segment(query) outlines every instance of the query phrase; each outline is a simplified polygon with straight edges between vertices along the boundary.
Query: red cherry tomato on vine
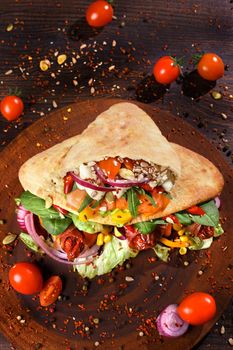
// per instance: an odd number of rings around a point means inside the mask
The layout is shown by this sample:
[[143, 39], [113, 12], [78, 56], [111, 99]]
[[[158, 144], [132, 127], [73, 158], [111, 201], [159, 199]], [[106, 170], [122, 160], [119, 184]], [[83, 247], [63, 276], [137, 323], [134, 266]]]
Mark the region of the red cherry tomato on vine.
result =
[[197, 66], [197, 70], [200, 76], [203, 78], [207, 80], [214, 81], [220, 78], [224, 75], [224, 64], [222, 60], [219, 56], [214, 53], [207, 53], [202, 56]]
[[199, 325], [203, 324], [207, 322], [213, 318], [216, 312], [216, 303], [214, 299], [210, 294], [202, 292], [195, 292], [184, 299], [180, 304], [177, 309], [179, 316], [185, 321], [192, 325]]
[[86, 12], [86, 19], [88, 23], [91, 27], [102, 27], [112, 21], [113, 13], [113, 9], [111, 5], [106, 1], [102, 0], [97, 0], [89, 5]]
[[5, 97], [4, 97], [2, 101], [1, 102], [1, 108], [0, 106], [1, 113], [5, 119], [6, 118], [9, 122], [10, 121], [17, 119], [22, 113], [24, 109], [24, 105], [22, 100], [21, 98], [17, 96], [10, 95]]
[[13, 267], [12, 266], [9, 272], [9, 280], [12, 287], [18, 292], [22, 294], [26, 294], [28, 295], [37, 293], [41, 291], [43, 284], [43, 280], [42, 275], [40, 270], [35, 264], [26, 262], [18, 262], [20, 263], [16, 263]]
[[176, 80], [179, 77], [180, 73], [180, 67], [178, 63], [177, 63], [175, 59], [169, 56], [164, 56], [157, 61], [154, 66], [153, 71], [154, 76], [157, 82], [164, 85], [169, 84]]

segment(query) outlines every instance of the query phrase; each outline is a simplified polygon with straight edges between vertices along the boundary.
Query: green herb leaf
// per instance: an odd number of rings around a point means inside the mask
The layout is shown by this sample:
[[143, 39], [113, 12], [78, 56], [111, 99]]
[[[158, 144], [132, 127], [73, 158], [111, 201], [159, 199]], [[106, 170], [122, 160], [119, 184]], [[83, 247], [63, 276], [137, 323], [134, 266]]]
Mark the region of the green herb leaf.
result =
[[101, 203], [102, 199], [101, 199], [97, 201], [92, 202], [94, 203], [89, 206], [93, 209], [97, 208], [100, 203]]
[[181, 212], [179, 213], [175, 213], [175, 215], [178, 219], [181, 224], [186, 225], [187, 225], [187, 226], [192, 224], [193, 222], [192, 218], [191, 218], [190, 214], [184, 213], [185, 212]]
[[157, 205], [154, 200], [153, 197], [149, 196], [151, 195], [145, 194], [145, 195], [146, 196], [155, 208]]
[[79, 221], [78, 215], [74, 214], [72, 214], [72, 219], [74, 224], [78, 229], [78, 230], [86, 232], [91, 234], [103, 231], [104, 227], [102, 224], [98, 224], [98, 223], [88, 221], [84, 222], [80, 220]]
[[214, 228], [214, 237], [218, 237], [224, 233], [224, 231], [220, 223], [215, 227]]
[[40, 216], [41, 218], [60, 219], [60, 215], [58, 211], [56, 211], [53, 207], [47, 208], [45, 208], [45, 200], [42, 199], [34, 195], [28, 191], [26, 191], [22, 193], [20, 197], [21, 203], [25, 208], [34, 214]]
[[199, 216], [201, 215], [191, 215], [192, 221], [202, 225], [215, 227], [216, 226], [218, 225], [219, 221], [219, 212], [213, 199], [210, 201], [199, 206], [205, 211], [205, 215]]
[[68, 218], [66, 218], [60, 219], [62, 218], [57, 219], [43, 218], [42, 220], [42, 224], [44, 228], [45, 228], [47, 232], [53, 235], [58, 235], [62, 233], [69, 227], [72, 222], [72, 219]]
[[157, 225], [164, 224], [166, 224], [167, 223], [163, 220], [157, 219], [152, 221], [142, 222], [134, 224], [134, 227], [138, 229], [142, 234], [148, 234], [154, 231]]
[[78, 210], [79, 214], [82, 210], [84, 210], [91, 202], [92, 204], [93, 198], [91, 198], [87, 193], [82, 203], [81, 204], [80, 208]]
[[129, 210], [132, 216], [135, 217], [137, 216], [138, 210], [137, 211], [138, 206], [140, 203], [139, 199], [138, 199], [136, 191], [132, 188], [127, 191], [127, 197]]

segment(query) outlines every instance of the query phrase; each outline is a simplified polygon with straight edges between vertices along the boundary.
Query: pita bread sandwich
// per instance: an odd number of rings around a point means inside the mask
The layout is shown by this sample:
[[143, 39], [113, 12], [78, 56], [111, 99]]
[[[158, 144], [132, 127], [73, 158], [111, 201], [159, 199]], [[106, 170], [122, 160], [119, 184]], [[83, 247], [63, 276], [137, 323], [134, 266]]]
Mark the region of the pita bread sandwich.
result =
[[221, 192], [223, 185], [223, 177], [216, 167], [206, 158], [179, 145], [171, 144], [167, 141], [151, 118], [141, 109], [130, 103], [118, 103], [98, 116], [81, 135], [75, 136], [33, 157], [23, 164], [19, 172], [19, 179], [25, 191], [21, 194], [20, 203], [17, 209], [18, 220], [23, 231], [19, 237], [32, 249], [44, 252], [57, 261], [67, 264], [72, 264], [81, 276], [90, 278], [107, 273], [126, 260], [137, 255], [139, 251], [153, 248], [157, 256], [166, 262], [172, 249], [178, 248], [181, 255], [186, 253], [188, 249], [201, 249], [210, 247], [214, 237], [220, 235], [223, 231], [219, 222], [219, 213], [214, 198]]

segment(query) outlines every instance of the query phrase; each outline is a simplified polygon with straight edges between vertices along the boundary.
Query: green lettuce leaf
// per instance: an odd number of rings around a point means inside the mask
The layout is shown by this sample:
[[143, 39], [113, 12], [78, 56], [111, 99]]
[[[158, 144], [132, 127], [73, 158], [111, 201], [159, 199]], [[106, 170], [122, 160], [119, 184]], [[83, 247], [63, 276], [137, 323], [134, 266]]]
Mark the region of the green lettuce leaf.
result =
[[132, 257], [137, 257], [135, 256], [139, 253], [129, 248], [127, 240], [120, 240], [115, 237], [112, 237], [112, 240], [104, 245], [103, 251], [101, 255], [95, 258], [91, 264], [87, 265], [86, 264], [73, 266], [74, 268], [83, 278], [87, 278], [91, 279], [98, 275], [102, 275], [110, 272], [114, 268], [118, 265], [123, 265], [124, 261]]
[[199, 206], [205, 211], [205, 215], [199, 216], [201, 215], [191, 215], [192, 221], [202, 225], [215, 227], [216, 226], [218, 225], [219, 221], [219, 212], [213, 199], [210, 201]]
[[211, 237], [207, 239], [203, 239], [203, 240], [198, 237], [193, 237], [191, 238], [192, 244], [192, 245], [188, 247], [191, 250], [195, 250], [208, 249], [211, 245], [213, 241], [213, 237]]
[[72, 214], [72, 220], [75, 226], [81, 231], [83, 231], [89, 233], [95, 233], [100, 232], [103, 230], [103, 226], [104, 225], [93, 222], [88, 221], [84, 222], [80, 220], [76, 214]]
[[69, 227], [72, 222], [71, 218], [67, 217], [63, 217], [65, 218], [49, 219], [51, 218], [42, 218], [42, 225], [46, 230], [49, 233], [53, 235], [58, 235], [62, 233]]
[[169, 257], [169, 253], [171, 249], [171, 248], [166, 247], [159, 244], [156, 244], [156, 246], [152, 248], [159, 259], [165, 262], [167, 262]]
[[224, 231], [220, 223], [215, 227], [214, 228], [214, 237], [218, 237], [224, 233]]

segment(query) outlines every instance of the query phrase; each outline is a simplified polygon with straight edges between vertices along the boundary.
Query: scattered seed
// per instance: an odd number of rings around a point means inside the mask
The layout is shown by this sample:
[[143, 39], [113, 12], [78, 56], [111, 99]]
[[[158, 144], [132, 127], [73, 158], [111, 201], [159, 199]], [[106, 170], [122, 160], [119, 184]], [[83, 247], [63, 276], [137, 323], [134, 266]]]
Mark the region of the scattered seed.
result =
[[212, 98], [216, 100], [220, 100], [222, 98], [222, 94], [220, 92], [216, 91], [212, 91], [211, 94]]
[[17, 236], [17, 235], [12, 233], [8, 233], [8, 235], [4, 237], [3, 241], [1, 242], [5, 245], [6, 245], [10, 244], [14, 242]]
[[200, 269], [198, 272], [198, 276], [199, 274], [201, 276], [203, 273], [202, 269], [201, 271]]
[[115, 69], [115, 65], [113, 65], [109, 67], [108, 70], [111, 71]]
[[9, 75], [13, 73], [13, 70], [11, 69], [7, 71], [6, 70], [5, 75]]
[[46, 71], [50, 68], [51, 64], [49, 60], [47, 59], [43, 60], [41, 60], [39, 66], [42, 71]]
[[53, 100], [52, 103], [53, 107], [55, 108], [59, 107], [58, 106], [55, 100]]
[[77, 61], [75, 57], [72, 57], [72, 63], [75, 64], [77, 63]]
[[189, 264], [189, 262], [188, 261], [184, 261], [184, 266], [188, 266]]
[[98, 318], [94, 318], [93, 321], [95, 324], [99, 324], [99, 319]]
[[87, 47], [87, 45], [86, 44], [82, 44], [80, 47], [81, 50]]
[[157, 275], [155, 277], [156, 282], [158, 280], [159, 280], [160, 277]]
[[60, 66], [61, 65], [66, 61], [67, 58], [67, 55], [66, 54], [62, 54], [58, 56], [57, 58], [57, 62]]
[[112, 43], [112, 47], [115, 47], [117, 43], [116, 40], [113, 40]]
[[98, 341], [97, 341], [93, 344], [97, 347], [100, 345]]
[[141, 330], [141, 332], [139, 332], [139, 336], [142, 337], [144, 336], [144, 334]]
[[70, 108], [71, 107], [67, 108], [67, 112], [69, 113], [73, 110]]
[[90, 91], [92, 95], [93, 94], [95, 93], [95, 88], [93, 87], [92, 86]]
[[227, 119], [227, 115], [225, 113], [221, 113], [222, 119], [226, 120]]
[[221, 326], [220, 333], [221, 335], [225, 334], [225, 327], [223, 326]]
[[87, 325], [85, 328], [86, 333], [87, 332], [89, 331], [89, 327]]
[[12, 31], [14, 27], [12, 23], [10, 24], [8, 24], [6, 28], [7, 33], [8, 32]]
[[233, 346], [233, 338], [229, 338], [228, 341], [231, 346]]
[[76, 86], [78, 85], [78, 82], [75, 78], [73, 81], [73, 85]]
[[19, 314], [16, 318], [19, 322], [22, 318]]
[[4, 220], [1, 219], [0, 221], [0, 225], [4, 225], [5, 221], [4, 223]]
[[90, 80], [89, 78], [88, 84], [90, 87], [93, 83], [93, 78], [91, 78]]
[[20, 322], [21, 324], [25, 324], [26, 320], [25, 319], [21, 319]]
[[127, 282], [133, 282], [134, 280], [134, 278], [130, 276], [126, 276], [125, 279]]

